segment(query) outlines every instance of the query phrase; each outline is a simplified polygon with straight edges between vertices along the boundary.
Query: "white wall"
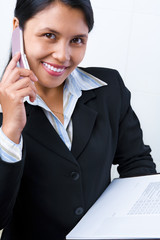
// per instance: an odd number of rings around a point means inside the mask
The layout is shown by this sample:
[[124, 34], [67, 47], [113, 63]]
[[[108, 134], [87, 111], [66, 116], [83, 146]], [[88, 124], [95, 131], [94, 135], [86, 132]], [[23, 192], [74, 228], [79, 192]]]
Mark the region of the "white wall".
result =
[[2, 72], [8, 58], [9, 54], [11, 37], [12, 29], [12, 21], [14, 13], [13, 12], [16, 0], [8, 0], [4, 1], [1, 1], [0, 4], [0, 76]]
[[[141, 122], [141, 125], [144, 132], [144, 139], [145, 143], [150, 145], [152, 149], [152, 154], [157, 164], [158, 171], [160, 171], [160, 153], [159, 149], [160, 137], [160, 109], [159, 105], [160, 101], [160, 69], [159, 65], [160, 55], [160, 0], [91, 0], [95, 14], [95, 25], [94, 29], [90, 34], [87, 52], [84, 60], [81, 65], [84, 66], [100, 66], [114, 68], [118, 70], [123, 78], [126, 85], [132, 93], [132, 104]], [[1, 73], [7, 59], [9, 50], [12, 29], [13, 7], [16, 1], [17, 0], [7, 0], [0, 3], [0, 27], [1, 31], [0, 46], [0, 73]]]

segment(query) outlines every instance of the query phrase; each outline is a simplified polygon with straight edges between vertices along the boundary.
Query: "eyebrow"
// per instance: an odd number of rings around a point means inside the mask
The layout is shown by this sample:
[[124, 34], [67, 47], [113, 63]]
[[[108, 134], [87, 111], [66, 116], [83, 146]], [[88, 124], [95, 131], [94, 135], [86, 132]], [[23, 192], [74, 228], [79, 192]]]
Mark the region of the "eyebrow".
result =
[[[42, 28], [42, 29], [38, 31], [40, 32], [50, 32], [55, 34], [60, 35], [60, 33], [53, 29], [46, 27], [47, 28]], [[88, 38], [88, 35], [86, 34], [77, 34], [72, 36], [74, 38]]]

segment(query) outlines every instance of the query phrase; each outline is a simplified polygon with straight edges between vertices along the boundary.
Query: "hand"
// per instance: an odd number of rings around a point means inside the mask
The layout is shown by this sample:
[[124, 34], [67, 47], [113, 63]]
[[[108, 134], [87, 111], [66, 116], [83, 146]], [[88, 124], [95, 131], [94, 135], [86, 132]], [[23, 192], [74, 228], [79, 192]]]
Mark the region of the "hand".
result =
[[20, 58], [20, 53], [17, 53], [12, 59], [7, 67], [2, 79], [0, 83], [0, 103], [2, 108], [3, 114], [3, 118], [2, 129], [5, 135], [14, 142], [18, 144], [20, 139], [21, 133], [26, 123], [26, 115], [24, 103], [24, 97], [29, 96], [30, 101], [33, 102], [36, 98], [36, 94], [37, 92], [35, 87], [34, 82], [38, 81], [36, 77], [32, 71], [23, 68], [19, 68], [17, 67], [17, 63]]

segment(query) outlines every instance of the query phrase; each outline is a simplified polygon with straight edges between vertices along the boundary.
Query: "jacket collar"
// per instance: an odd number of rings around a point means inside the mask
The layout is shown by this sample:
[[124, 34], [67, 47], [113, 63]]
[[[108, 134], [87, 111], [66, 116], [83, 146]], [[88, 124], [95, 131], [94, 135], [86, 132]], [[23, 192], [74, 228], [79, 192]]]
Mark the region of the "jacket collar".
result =
[[89, 101], [94, 100], [96, 96], [93, 90], [88, 91], [84, 91], [80, 99], [78, 100], [77, 105], [72, 117], [73, 123], [73, 138], [72, 149], [70, 152], [48, 120], [43, 111], [40, 107], [36, 106], [32, 106], [25, 102], [26, 107], [26, 111], [28, 120], [23, 132], [25, 138], [25, 135], [28, 135], [40, 143], [48, 149], [56, 153], [60, 156], [73, 163], [78, 164], [75, 159], [79, 156], [85, 147], [91, 135], [93, 129], [97, 114], [98, 113], [91, 109], [85, 104]]

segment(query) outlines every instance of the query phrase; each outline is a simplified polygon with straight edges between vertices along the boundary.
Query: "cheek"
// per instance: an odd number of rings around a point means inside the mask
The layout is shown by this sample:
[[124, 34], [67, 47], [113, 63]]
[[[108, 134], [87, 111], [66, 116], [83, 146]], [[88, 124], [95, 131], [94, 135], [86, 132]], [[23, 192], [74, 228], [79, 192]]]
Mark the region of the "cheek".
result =
[[32, 59], [36, 60], [37, 58], [37, 60], [41, 58], [45, 53], [45, 51], [41, 48], [37, 46], [32, 46], [34, 47], [30, 47], [26, 53], [27, 57], [31, 60]]
[[[28, 51], [26, 51], [26, 55], [28, 60], [29, 65], [31, 69], [31, 70], [36, 71], [41, 63], [41, 60], [42, 58], [45, 54], [44, 50], [43, 50], [37, 46], [32, 48], [31, 49], [30, 47]], [[35, 50], [32, 50], [33, 49]]]
[[78, 65], [83, 59], [85, 55], [86, 48], [85, 48], [83, 49], [82, 49], [78, 51], [74, 54], [74, 63]]
[[32, 39], [26, 39], [25, 44], [25, 52], [29, 61], [31, 61], [41, 58], [42, 55], [45, 54], [45, 48], [43, 47], [42, 46], [39, 41], [35, 41], [34, 38]]

